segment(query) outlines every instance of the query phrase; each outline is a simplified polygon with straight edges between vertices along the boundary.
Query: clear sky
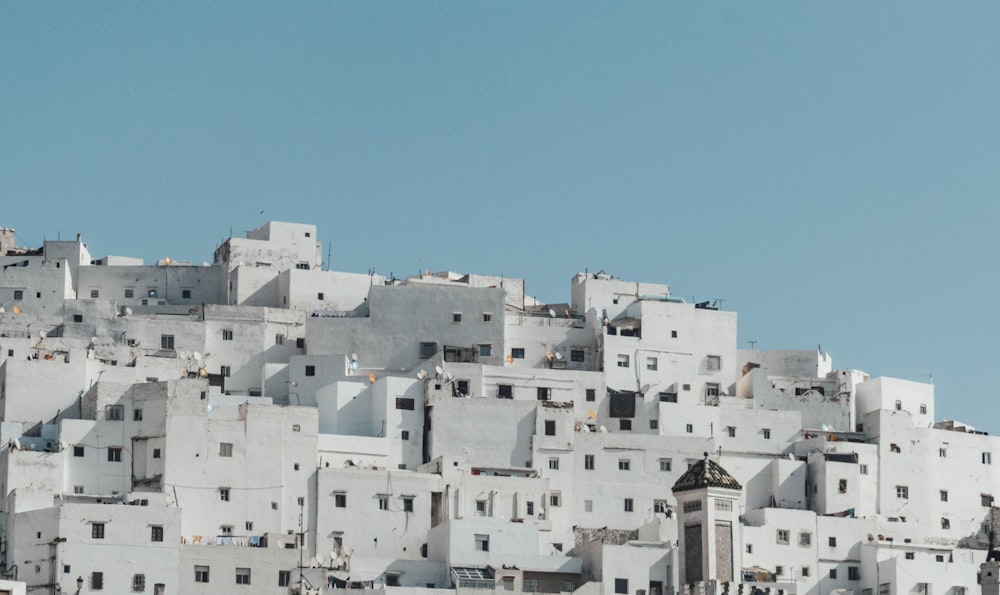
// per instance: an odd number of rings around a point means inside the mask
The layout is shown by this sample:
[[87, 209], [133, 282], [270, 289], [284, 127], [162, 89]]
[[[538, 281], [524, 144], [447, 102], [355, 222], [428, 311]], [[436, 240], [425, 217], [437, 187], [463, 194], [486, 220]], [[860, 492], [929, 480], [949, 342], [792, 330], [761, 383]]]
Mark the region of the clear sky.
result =
[[528, 292], [550, 302], [569, 301], [569, 278], [578, 271], [603, 269], [622, 279], [671, 283], [675, 295], [689, 300], [724, 299], [723, 308], [739, 312], [739, 347], [824, 349], [838, 367], [935, 383], [938, 418], [957, 418], [994, 433], [1000, 431], [1000, 396], [995, 384], [1000, 283], [997, 272], [1000, 171], [1000, 2], [361, 2], [9, 2], [0, 5], [0, 225], [16, 228], [22, 246], [82, 233], [92, 253], [205, 261], [223, 238], [257, 227], [268, 219], [316, 223], [335, 270], [410, 275], [423, 268], [524, 277]]

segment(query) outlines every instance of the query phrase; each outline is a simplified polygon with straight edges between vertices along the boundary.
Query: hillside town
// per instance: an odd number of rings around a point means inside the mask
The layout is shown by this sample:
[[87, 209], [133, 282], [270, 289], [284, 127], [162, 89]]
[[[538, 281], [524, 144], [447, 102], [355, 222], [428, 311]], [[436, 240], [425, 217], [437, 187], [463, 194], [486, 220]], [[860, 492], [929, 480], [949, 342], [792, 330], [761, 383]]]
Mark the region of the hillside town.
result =
[[423, 271], [405, 279], [326, 270], [316, 225], [272, 221], [242, 236], [226, 239], [206, 263], [92, 255], [81, 236], [22, 248], [12, 229], [0, 229], [0, 532], [0, 593], [323, 594], [359, 589], [394, 595], [462, 595], [509, 592], [590, 595], [997, 595], [1000, 589], [1000, 441], [969, 424], [936, 418], [934, 385], [837, 368], [830, 354], [820, 351], [737, 349], [737, 315], [712, 302], [686, 303], [664, 284], [621, 280], [603, 271], [574, 274], [564, 303], [543, 303], [527, 294], [522, 278]]

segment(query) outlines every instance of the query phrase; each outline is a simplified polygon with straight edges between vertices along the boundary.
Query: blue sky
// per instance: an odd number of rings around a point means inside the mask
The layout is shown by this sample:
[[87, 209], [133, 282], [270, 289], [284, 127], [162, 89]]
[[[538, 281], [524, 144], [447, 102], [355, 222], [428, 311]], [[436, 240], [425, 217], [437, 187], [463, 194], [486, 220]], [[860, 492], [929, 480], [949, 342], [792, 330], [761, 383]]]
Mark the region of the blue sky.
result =
[[724, 299], [723, 307], [740, 313], [740, 347], [825, 349], [837, 367], [936, 383], [938, 417], [959, 418], [991, 432], [1000, 431], [996, 389], [982, 378], [994, 369], [1000, 285], [996, 272], [1000, 176], [1000, 3], [848, 2], [802, 3], [356, 2], [3, 3], [0, 7], [0, 225], [14, 227], [25, 246], [81, 232], [93, 252], [202, 262], [231, 231], [237, 236], [269, 219], [316, 223], [337, 270], [406, 275], [424, 269], [523, 276], [529, 292], [551, 302], [569, 300], [569, 279], [576, 271], [603, 269], [624, 279], [669, 283], [683, 299]]

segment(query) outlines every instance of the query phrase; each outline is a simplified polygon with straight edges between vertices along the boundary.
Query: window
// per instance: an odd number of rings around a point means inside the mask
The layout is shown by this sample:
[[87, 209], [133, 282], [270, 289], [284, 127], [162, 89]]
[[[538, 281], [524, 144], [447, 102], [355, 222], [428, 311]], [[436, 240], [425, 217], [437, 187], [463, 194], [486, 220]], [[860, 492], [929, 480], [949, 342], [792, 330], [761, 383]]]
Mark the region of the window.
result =
[[400, 435], [401, 439], [405, 441], [409, 440], [409, 431], [407, 430], [402, 430]]
[[164, 350], [170, 350], [174, 349], [174, 336], [172, 335], [163, 334], [160, 338], [160, 348]]
[[231, 367], [227, 365], [224, 365], [220, 366], [220, 375], [224, 377], [230, 377], [231, 375]]
[[588, 499], [584, 501], [584, 508], [585, 512], [593, 512], [593, 501]]
[[993, 496], [989, 494], [981, 494], [981, 505], [984, 507], [991, 507], [993, 504]]
[[388, 496], [384, 495], [379, 495], [377, 498], [378, 502], [378, 506], [379, 510], [385, 511], [389, 509], [389, 501]]
[[941, 490], [939, 491], [940, 497], [940, 501], [945, 502], [949, 501], [948, 500], [948, 491], [946, 490]]
[[296, 463], [293, 464], [293, 470], [295, 471], [299, 471], [300, 469], [300, 464], [296, 462]]
[[335, 507], [342, 508], [346, 508], [346, 493], [334, 493], [334, 501]]
[[318, 292], [317, 295], [317, 299], [318, 301], [322, 301], [326, 298], [325, 297], [323, 292]]
[[529, 579], [523, 579], [523, 583], [522, 592], [529, 592], [533, 593], [538, 592], [539, 588], [539, 579], [535, 578]]
[[221, 501], [230, 501], [230, 488], [219, 488], [219, 496]]
[[765, 429], [762, 429], [762, 437], [767, 440], [771, 439], [771, 430], [767, 428], [763, 428]]
[[226, 535], [232, 535], [233, 531], [233, 526], [231, 525], [222, 525], [221, 527], [220, 525], [220, 530], [221, 534]]
[[781, 544], [787, 545], [789, 542], [789, 534], [788, 530], [778, 529], [776, 533], [776, 543]]
[[557, 507], [561, 506], [561, 491], [551, 491], [549, 500], [552, 507]]
[[251, 585], [251, 568], [236, 568], [235, 583], [242, 585]]
[[511, 357], [514, 359], [524, 359], [525, 355], [525, 351], [524, 348], [511, 348]]
[[162, 542], [164, 539], [164, 534], [163, 527], [159, 525], [152, 525], [151, 528], [151, 542]]
[[868, 475], [868, 465], [866, 464], [859, 464], [859, 474], [862, 475]]
[[233, 339], [233, 330], [231, 329], [223, 329], [222, 332], [222, 340], [225, 341], [232, 341]]
[[678, 331], [674, 330], [672, 330], [671, 333], [671, 338], [677, 338], [678, 336]]
[[947, 456], [947, 449], [942, 447], [943, 448], [939, 448], [939, 458], [946, 458]]
[[896, 400], [895, 403], [895, 410], [897, 411], [901, 411], [902, 409], [902, 404], [900, 400]]
[[474, 539], [475, 545], [475, 549], [478, 551], [489, 552], [489, 535], [485, 534], [475, 534]]
[[90, 295], [91, 299], [95, 299], [99, 298], [99, 290], [97, 289], [91, 289], [90, 291]]
[[192, 297], [192, 293], [191, 289], [182, 289], [181, 295], [182, 299], [189, 299]]
[[901, 450], [897, 443], [890, 443], [890, 452], [895, 453], [901, 453]]
[[625, 498], [624, 501], [624, 512], [633, 512], [634, 504], [634, 502], [632, 498]]
[[717, 371], [721, 370], [721, 356], [715, 355], [710, 355], [706, 357], [706, 369], [709, 371]]
[[161, 449], [157, 448], [153, 449], [153, 458], [156, 459], [160, 459], [161, 457]]
[[478, 516], [483, 517], [487, 516], [487, 504], [486, 500], [477, 500], [475, 506], [475, 515]]
[[419, 350], [420, 357], [426, 359], [434, 356], [437, 352], [437, 342], [421, 342], [420, 345], [420, 352]]
[[109, 447], [107, 451], [107, 460], [110, 462], [122, 462], [122, 447]]
[[837, 577], [837, 569], [835, 568], [831, 568], [829, 572], [829, 578], [832, 579], [836, 579]]
[[581, 363], [585, 361], [585, 354], [584, 350], [571, 350], [570, 357], [571, 361]]
[[905, 552], [904, 554], [904, 558], [908, 560], [912, 560], [915, 559], [915, 553], [913, 552]]
[[670, 472], [672, 469], [672, 460], [669, 458], [660, 458], [659, 461], [659, 468], [661, 472]]
[[896, 497], [900, 499], [908, 499], [908, 486], [896, 486]]
[[801, 575], [802, 577], [806, 577], [810, 576], [810, 567], [805, 566], [801, 568]]
[[702, 510], [702, 502], [699, 500], [693, 500], [691, 501], [684, 502], [683, 506], [683, 510], [685, 513], [696, 512]]
[[141, 592], [145, 591], [145, 574], [134, 574], [132, 582], [132, 591], [137, 592]]
[[927, 414], [927, 408], [926, 404], [922, 404], [919, 406], [919, 410], [920, 414], [925, 415]]
[[628, 579], [616, 578], [614, 582], [616, 594], [626, 595], [629, 593], [628, 588]]
[[660, 402], [677, 403], [677, 392], [659, 392], [659, 398]]
[[630, 459], [624, 458], [620, 459], [619, 458], [618, 467], [619, 470], [628, 471], [630, 470]]
[[136, 421], [142, 421], [143, 417], [143, 413], [142, 409], [134, 409], [133, 412], [133, 420]]
[[619, 354], [617, 357], [617, 367], [622, 368], [629, 368], [629, 356], [625, 354]]
[[839, 486], [838, 484], [839, 493], [846, 493], [848, 484], [847, 479], [839, 479]]
[[837, 544], [837, 540], [835, 536], [832, 536], [828, 538], [828, 545], [831, 547], [835, 547]]
[[534, 502], [532, 501], [527, 501], [526, 504], [526, 515], [530, 516], [534, 515]]
[[799, 545], [802, 546], [807, 547], [811, 545], [811, 533], [807, 532], [801, 532], [799, 535]]
[[776, 566], [775, 574], [780, 576], [784, 574], [784, 570], [783, 566], [779, 565]]
[[594, 402], [596, 399], [596, 389], [588, 388], [585, 393], [586, 397], [586, 401], [590, 402]]
[[728, 426], [727, 429], [727, 433], [728, 437], [733, 438], [737, 437], [736, 436], [736, 427], [734, 426]]
[[399, 410], [409, 410], [411, 411], [415, 409], [415, 398], [397, 397], [395, 407]]
[[542, 401], [546, 401], [550, 400], [551, 389], [547, 387], [537, 387], [537, 400]]
[[658, 361], [656, 357], [647, 357], [646, 362], [646, 369], [652, 371], [656, 371], [658, 368]]
[[130, 288], [126, 288], [124, 291], [124, 297], [128, 299], [134, 298], [134, 289]]
[[462, 321], [462, 313], [460, 312], [453, 312], [452, 317], [453, 323], [461, 323]]
[[103, 572], [92, 572], [90, 576], [90, 590], [103, 590]]
[[278, 587], [287, 587], [290, 585], [291, 571], [285, 570], [280, 570], [278, 578]]
[[686, 429], [686, 433], [693, 433], [693, 424], [686, 424], [685, 431]]
[[492, 344], [479, 344], [479, 357], [490, 357], [492, 354]]
[[745, 551], [748, 555], [753, 553], [753, 544], [746, 544], [745, 547]]
[[23, 298], [23, 290], [14, 290], [13, 300], [22, 300]]
[[856, 580], [854, 581], [860, 580], [860, 572], [859, 567], [852, 566], [848, 568], [848, 579], [851, 580]]
[[632, 419], [619, 419], [619, 430], [624, 431], [631, 431], [632, 427]]
[[559, 470], [559, 457], [550, 457], [548, 461], [548, 468], [551, 470]]
[[85, 455], [85, 450], [84, 446], [80, 445], [75, 445], [74, 448], [74, 452], [73, 450], [74, 457], [84, 457]]
[[556, 425], [554, 420], [545, 420], [544, 425], [544, 432], [546, 436], [556, 436]]
[[80, 314], [74, 314], [73, 318], [73, 322], [76, 323], [82, 323], [83, 321], [83, 316]]
[[941, 520], [941, 528], [944, 530], [949, 530], [950, 528], [950, 520], [947, 518], [942, 517]]
[[705, 392], [706, 396], [710, 397], [714, 397], [720, 395], [720, 385], [717, 383], [707, 383], [705, 386]]
[[461, 395], [466, 395], [470, 394], [469, 385], [469, 380], [465, 379], [455, 380], [456, 390]]
[[498, 398], [509, 399], [513, 399], [513, 385], [501, 384], [498, 387]]
[[194, 579], [196, 583], [209, 583], [209, 567], [196, 565], [194, 568]]
[[402, 507], [404, 512], [414, 512], [414, 498], [410, 496], [403, 496], [402, 499]]
[[982, 454], [981, 461], [982, 459], [982, 464], [989, 465], [991, 464], [991, 452], [983, 452]]
[[119, 421], [123, 420], [124, 416], [124, 405], [110, 405], [106, 407], [106, 419], [112, 421]]
[[296, 339], [296, 348], [299, 349], [304, 349], [305, 347], [305, 339], [301, 337], [297, 338]]
[[584, 457], [584, 466], [585, 470], [595, 470], [595, 456], [591, 454], [585, 454]]
[[316, 366], [314, 365], [306, 365], [304, 371], [304, 375], [307, 377], [311, 377], [315, 376], [316, 372]]
[[92, 523], [92, 539], [104, 539], [105, 535], [105, 523], [101, 522]]
[[219, 443], [219, 457], [232, 457], [232, 443]]
[[492, 318], [492, 313], [483, 313], [482, 316], [482, 322], [487, 323], [491, 322]]
[[944, 562], [945, 560], [944, 556], [939, 554], [935, 556], [936, 562]]

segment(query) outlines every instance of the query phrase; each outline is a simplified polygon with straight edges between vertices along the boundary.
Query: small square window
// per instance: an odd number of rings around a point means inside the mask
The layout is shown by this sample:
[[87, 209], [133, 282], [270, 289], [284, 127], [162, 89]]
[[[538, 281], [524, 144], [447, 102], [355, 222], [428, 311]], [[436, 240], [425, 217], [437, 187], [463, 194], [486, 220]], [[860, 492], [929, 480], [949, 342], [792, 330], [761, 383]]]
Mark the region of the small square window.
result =
[[73, 322], [76, 323], [82, 323], [83, 321], [83, 316], [80, 314], [74, 314], [73, 317]]
[[513, 399], [513, 386], [508, 384], [499, 384], [498, 387], [498, 398], [509, 399]]
[[551, 470], [559, 470], [559, 457], [550, 457], [548, 461], [548, 468]]
[[549, 498], [550, 506], [557, 507], [561, 506], [561, 491], [552, 491]]
[[829, 578], [832, 579], [836, 579], [837, 577], [837, 569], [835, 568], [831, 568], [829, 572]]
[[984, 507], [992, 507], [993, 503], [993, 496], [989, 494], [981, 494], [981, 505]]
[[632, 419], [619, 419], [619, 431], [631, 431], [632, 427]]
[[73, 453], [74, 457], [85, 457], [85, 447], [82, 445], [74, 445], [73, 449]]
[[483, 534], [475, 534], [474, 538], [475, 544], [475, 550], [479, 551], [488, 552], [489, 550], [489, 535]]
[[762, 429], [762, 437], [767, 440], [771, 439], [771, 430], [767, 428], [763, 428], [765, 429]]
[[462, 321], [462, 313], [460, 312], [454, 312], [452, 315], [452, 319], [453, 323], [461, 323]]
[[297, 338], [296, 339], [296, 348], [299, 349], [304, 349], [305, 347], [305, 339], [301, 337]]
[[414, 512], [414, 497], [403, 497], [402, 502], [403, 512]]
[[632, 498], [624, 498], [624, 512], [633, 512], [634, 502]]
[[251, 568], [236, 568], [236, 576], [235, 580], [236, 584], [247, 585], [251, 585]]
[[789, 530], [779, 529], [776, 532], [776, 543], [786, 545], [789, 543]]
[[491, 322], [492, 318], [492, 313], [483, 313], [482, 316], [482, 321], [485, 323]]
[[164, 534], [163, 527], [158, 525], [152, 525], [151, 528], [151, 541], [156, 542], [162, 542], [164, 539]]
[[618, 578], [614, 578], [614, 584], [615, 594], [620, 595], [628, 595], [629, 592], [628, 587], [628, 579]]
[[379, 510], [387, 511], [389, 508], [389, 500], [387, 495], [381, 495], [377, 497], [378, 505]]
[[223, 329], [222, 332], [222, 340], [225, 341], [232, 341], [234, 336], [233, 331], [232, 329]]
[[99, 298], [99, 290], [97, 289], [93, 289], [90, 291], [90, 295], [91, 299], [95, 299]]
[[161, 449], [159, 448], [154, 448], [153, 451], [153, 458], [156, 459], [160, 459], [161, 457]]
[[706, 357], [706, 369], [709, 371], [717, 371], [721, 370], [721, 356], [715, 355], [710, 355]]
[[619, 354], [617, 357], [617, 367], [622, 368], [629, 368], [629, 356], [626, 354]]
[[104, 539], [105, 535], [105, 523], [92, 523], [92, 539]]
[[674, 330], [672, 330], [671, 333], [671, 338], [678, 338], [678, 331]]
[[647, 357], [646, 362], [646, 369], [652, 371], [656, 371], [658, 368], [658, 359], [655, 357]]
[[706, 396], [710, 397], [714, 397], [719, 396], [720, 392], [720, 385], [717, 383], [707, 383], [705, 386], [705, 392]]
[[736, 436], [736, 427], [734, 426], [728, 426], [727, 429], [727, 433], [728, 437], [733, 438], [737, 437]]
[[232, 443], [219, 443], [219, 457], [232, 457], [232, 453], [233, 447]]
[[231, 367], [227, 365], [224, 365], [220, 366], [220, 375], [224, 377], [230, 377], [231, 375]]
[[896, 486], [896, 497], [899, 499], [908, 499], [908, 486]]
[[170, 350], [174, 349], [174, 336], [165, 334], [160, 336], [160, 348], [163, 350]]
[[677, 403], [678, 401], [677, 392], [659, 392], [659, 398], [660, 402]]
[[595, 470], [595, 456], [592, 454], [585, 454], [584, 457], [584, 470]]
[[154, 288], [147, 290], [147, 297], [150, 298], [158, 298], [158, 290]]
[[401, 433], [401, 440], [405, 441], [409, 440], [410, 435], [408, 430], [402, 430]]
[[624, 458], [620, 459], [619, 458], [618, 467], [619, 470], [628, 471], [630, 470], [630, 459]]
[[905, 552], [904, 554], [904, 558], [908, 560], [914, 560], [915, 558], [915, 552]]
[[492, 354], [492, 344], [479, 344], [479, 357], [490, 357]]
[[142, 421], [143, 419], [143, 410], [141, 409], [134, 409], [133, 412], [133, 421]]
[[419, 349], [419, 354], [421, 358], [426, 359], [434, 356], [437, 352], [438, 348], [438, 344], [435, 342], [421, 342]]
[[109, 447], [107, 451], [107, 460], [110, 462], [122, 462], [122, 448], [118, 447]]
[[307, 377], [312, 377], [316, 375], [316, 366], [314, 365], [306, 365], [304, 371], [304, 375]]
[[555, 420], [544, 420], [544, 432], [546, 436], [556, 436], [556, 425]]
[[686, 425], [685, 429], [686, 433], [693, 433], [693, 424], [686, 424]]
[[221, 501], [230, 501], [230, 488], [219, 488], [219, 497]]
[[128, 299], [134, 298], [134, 289], [130, 288], [126, 288], [124, 291], [124, 296], [127, 300]]
[[191, 289], [182, 289], [182, 299], [189, 299], [192, 297], [192, 293]]
[[197, 565], [194, 567], [195, 579], [194, 579], [196, 583], [209, 583], [209, 574], [210, 568], [207, 566], [201, 566]]
[[23, 290], [14, 290], [13, 297], [14, 300], [22, 300], [23, 298]]
[[848, 568], [848, 579], [851, 580], [856, 580], [854, 581], [860, 580], [860, 571], [859, 567], [852, 567], [854, 566]]
[[323, 301], [324, 299], [324, 293], [322, 292], [318, 292], [317, 295], [317, 300], [319, 301]]
[[584, 501], [584, 506], [585, 512], [593, 512], [593, 501], [588, 499]]
[[335, 507], [342, 508], [346, 508], [346, 493], [334, 493], [334, 501]]
[[525, 355], [525, 348], [511, 348], [511, 359], [524, 359]]
[[536, 393], [537, 395], [537, 400], [542, 401], [546, 401], [550, 400], [551, 395], [550, 388], [546, 387], [537, 387]]
[[573, 349], [575, 350], [571, 350], [570, 357], [571, 361], [574, 362], [581, 363], [585, 361], [585, 350], [577, 350]]
[[649, 426], [651, 430], [654, 430], [658, 429], [658, 420], [654, 419], [650, 419], [652, 420], [649, 420]]
[[589, 388], [585, 390], [585, 395], [586, 401], [590, 402], [594, 402], [596, 399], [596, 389]]
[[659, 461], [659, 468], [661, 472], [670, 472], [672, 469], [672, 460], [668, 458], [660, 458]]

